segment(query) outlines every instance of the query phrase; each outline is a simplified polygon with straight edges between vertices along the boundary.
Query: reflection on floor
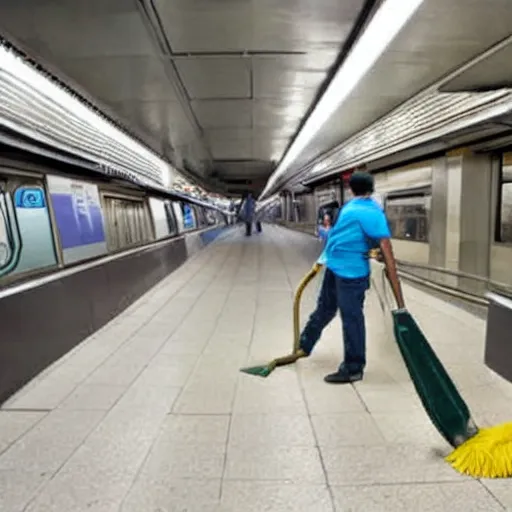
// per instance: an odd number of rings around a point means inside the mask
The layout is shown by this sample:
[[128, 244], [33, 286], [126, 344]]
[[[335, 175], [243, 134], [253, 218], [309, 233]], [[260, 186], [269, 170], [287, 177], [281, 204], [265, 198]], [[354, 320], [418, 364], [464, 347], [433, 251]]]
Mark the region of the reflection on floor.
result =
[[[125, 313], [23, 389], [0, 411], [0, 510], [11, 512], [208, 512], [299, 511], [303, 512], [362, 511], [497, 511], [512, 507], [512, 485], [509, 481], [482, 482], [461, 478], [440, 457], [449, 450], [424, 414], [394, 346], [374, 290], [369, 293], [367, 304], [369, 365], [365, 380], [352, 387], [327, 386], [322, 380], [325, 373], [335, 369], [341, 358], [339, 320], [330, 325], [313, 357], [294, 366], [277, 370], [267, 380], [239, 373], [239, 367], [287, 353], [292, 345], [291, 300], [294, 287], [311, 264], [314, 239], [276, 227], [264, 226], [264, 233], [246, 239], [238, 228], [203, 251], [142, 298]], [[479, 421], [492, 424], [512, 418], [512, 388], [482, 365], [484, 321], [418, 290], [406, 286], [407, 303], [463, 392]], [[303, 311], [312, 308], [319, 281], [307, 289]]]

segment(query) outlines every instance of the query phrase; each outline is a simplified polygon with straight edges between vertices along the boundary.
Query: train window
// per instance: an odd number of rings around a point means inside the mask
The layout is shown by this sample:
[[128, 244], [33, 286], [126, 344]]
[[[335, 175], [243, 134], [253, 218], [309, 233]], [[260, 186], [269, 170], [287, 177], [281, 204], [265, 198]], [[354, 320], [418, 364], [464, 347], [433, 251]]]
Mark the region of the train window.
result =
[[421, 242], [428, 242], [429, 226], [429, 219], [431, 195], [422, 195], [416, 196], [387, 198], [385, 207], [386, 213], [392, 234], [393, 238]]
[[177, 234], [178, 232], [178, 226], [176, 218], [171, 201], [166, 201], [165, 204], [165, 209], [168, 226], [169, 230], [169, 234], [172, 236]]
[[499, 241], [505, 243], [512, 243], [512, 159], [504, 157], [500, 185], [500, 206], [501, 204], [499, 219], [500, 219], [499, 232]]
[[198, 227], [203, 228], [207, 226], [207, 223], [205, 215], [204, 208], [199, 206], [195, 206], [196, 215], [198, 220]]
[[165, 201], [150, 196], [149, 201], [149, 206], [151, 214], [153, 219], [153, 223], [155, 234], [156, 239], [162, 239], [167, 237], [170, 235], [169, 222], [168, 224], [167, 214], [165, 206]]
[[11, 195], [2, 187], [0, 190], [0, 276], [10, 273], [17, 264], [21, 250], [21, 237], [19, 231], [19, 227], [12, 202]]
[[107, 233], [108, 247], [110, 251], [114, 251], [129, 247], [139, 245], [151, 241], [152, 237], [147, 210], [143, 201], [121, 197], [105, 195], [103, 197], [106, 212], [107, 226]]
[[193, 209], [189, 204], [180, 201], [180, 206], [182, 211], [183, 219], [183, 226], [185, 230], [196, 229], [197, 225], [195, 213]]
[[328, 215], [332, 224], [334, 224], [337, 219], [337, 217], [340, 207], [339, 202], [336, 200], [320, 206], [317, 212], [317, 224], [319, 225], [323, 224], [325, 215]]
[[209, 226], [212, 226], [218, 223], [217, 212], [214, 210], [206, 209], [205, 212], [207, 222]]
[[53, 236], [45, 191], [42, 182], [34, 179], [11, 176], [0, 177], [0, 278], [24, 273], [56, 265], [57, 261]]

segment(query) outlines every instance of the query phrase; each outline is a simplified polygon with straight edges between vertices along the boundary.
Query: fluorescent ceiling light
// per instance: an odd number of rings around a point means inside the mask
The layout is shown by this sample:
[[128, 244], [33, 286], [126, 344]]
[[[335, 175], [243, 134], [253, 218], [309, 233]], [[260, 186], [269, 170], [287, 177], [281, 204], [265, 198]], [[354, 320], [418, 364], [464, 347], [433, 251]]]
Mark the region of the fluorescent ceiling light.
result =
[[261, 198], [267, 193], [279, 177], [283, 175], [320, 129], [336, 110], [347, 98], [364, 76], [371, 68], [387, 47], [423, 2], [423, 0], [385, 0], [370, 22], [353, 49], [333, 78], [328, 87], [275, 171], [270, 178], [263, 192]]
[[137, 153], [154, 165], [160, 170], [162, 181], [167, 187], [170, 182], [173, 167], [145, 146], [139, 143], [119, 129], [112, 123], [103, 118], [79, 100], [73, 96], [25, 62], [13, 52], [0, 45], [0, 69], [25, 82], [29, 87], [33, 88], [61, 107], [91, 126], [102, 134], [123, 147]]

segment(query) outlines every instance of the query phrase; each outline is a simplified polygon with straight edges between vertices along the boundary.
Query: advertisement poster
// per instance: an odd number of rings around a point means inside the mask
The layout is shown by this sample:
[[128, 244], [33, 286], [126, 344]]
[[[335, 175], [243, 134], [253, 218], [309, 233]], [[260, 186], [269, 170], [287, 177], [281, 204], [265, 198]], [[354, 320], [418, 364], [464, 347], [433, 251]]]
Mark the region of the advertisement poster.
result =
[[97, 256], [107, 253], [107, 248], [103, 216], [98, 189], [96, 185], [60, 177], [48, 176], [48, 186], [52, 203], [65, 263], [70, 263]]
[[154, 198], [150, 198], [149, 203], [150, 209], [153, 217], [155, 230], [155, 234], [157, 239], [161, 239], [166, 237], [170, 234], [165, 202], [161, 200]]
[[195, 221], [194, 214], [191, 207], [188, 204], [182, 203], [183, 219], [184, 228], [187, 229], [191, 229], [195, 228]]
[[56, 264], [56, 258], [51, 227], [44, 189], [38, 186], [23, 186], [16, 189], [14, 196], [14, 203], [22, 244], [21, 254], [16, 266], [11, 272], [19, 273], [49, 266]]

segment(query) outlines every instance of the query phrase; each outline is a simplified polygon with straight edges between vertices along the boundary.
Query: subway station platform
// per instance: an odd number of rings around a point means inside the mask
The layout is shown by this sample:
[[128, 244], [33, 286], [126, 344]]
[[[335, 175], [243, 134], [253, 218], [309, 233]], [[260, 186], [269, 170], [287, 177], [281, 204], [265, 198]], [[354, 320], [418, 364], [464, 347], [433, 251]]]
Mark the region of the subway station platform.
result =
[[[290, 367], [279, 369], [266, 379], [239, 373], [240, 366], [261, 363], [290, 351], [292, 340], [291, 304], [295, 286], [313, 262], [319, 248], [313, 237], [266, 225], [263, 232], [247, 239], [237, 226], [194, 257], [129, 308], [123, 314], [40, 375], [6, 403], [0, 413], [0, 510], [7, 512], [322, 512], [445, 511], [455, 512], [512, 510], [512, 481], [473, 481], [454, 472], [441, 458], [450, 450], [425, 415], [388, 331], [389, 323], [373, 288], [367, 299], [368, 365], [365, 380], [352, 386], [325, 385], [322, 376], [338, 367], [342, 351], [339, 319], [331, 323], [313, 356]], [[512, 386], [484, 367], [483, 360], [485, 321], [449, 303], [405, 285], [407, 303], [460, 388], [479, 422], [492, 424], [512, 419]], [[304, 319], [313, 305], [320, 280], [308, 288], [303, 304]]]

